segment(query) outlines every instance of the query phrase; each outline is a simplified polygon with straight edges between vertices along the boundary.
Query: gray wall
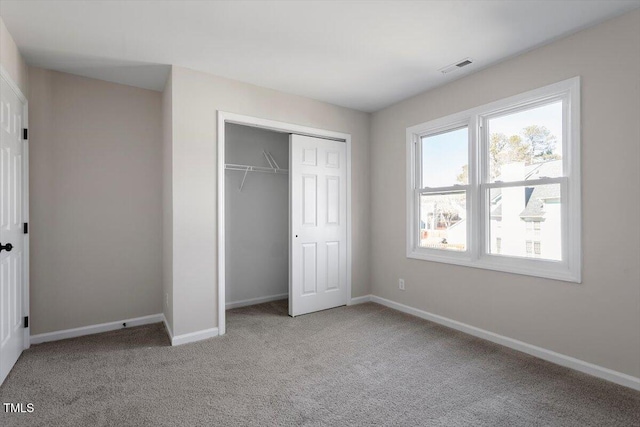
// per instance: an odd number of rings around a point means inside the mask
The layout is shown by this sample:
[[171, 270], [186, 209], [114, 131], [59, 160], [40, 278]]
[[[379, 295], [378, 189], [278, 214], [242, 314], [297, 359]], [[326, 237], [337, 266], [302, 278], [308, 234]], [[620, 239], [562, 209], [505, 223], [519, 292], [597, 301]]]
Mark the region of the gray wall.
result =
[[31, 304], [32, 334], [42, 333], [153, 314], [162, 312], [162, 128], [161, 93], [31, 67], [29, 75], [30, 89], [30, 124]]
[[178, 335], [217, 327], [217, 206], [216, 199], [217, 177], [217, 122], [216, 115], [219, 110], [352, 134], [353, 248], [352, 297], [370, 294], [369, 260], [370, 256], [370, 208], [369, 145], [370, 115], [321, 102], [174, 66], [172, 70], [173, 100], [173, 164], [172, 168], [173, 188], [173, 308], [174, 334]]
[[169, 76], [162, 97], [162, 153], [163, 159], [162, 170], [162, 275], [163, 291], [162, 296], [164, 317], [172, 334], [173, 328], [173, 266], [172, 262], [173, 256], [173, 221], [172, 168], [173, 163], [172, 156], [173, 129], [172, 116], [173, 112], [172, 97], [172, 83], [170, 75]]
[[12, 37], [8, 31], [1, 17], [0, 18], [0, 62], [16, 84], [27, 98], [29, 97], [28, 89], [28, 67], [24, 61]]
[[[288, 175], [277, 174], [249, 173], [245, 181], [242, 191], [238, 190], [245, 173], [227, 170], [225, 184], [226, 280], [226, 299], [227, 303], [288, 293], [288, 250], [289, 246], [288, 217], [288, 198], [289, 194]], [[227, 124], [226, 128], [225, 143], [225, 163], [241, 164], [259, 166], [269, 166], [262, 153], [264, 149], [271, 153], [281, 168], [287, 169], [289, 160], [289, 135], [246, 126]]]
[[[640, 10], [627, 14], [400, 103], [374, 114], [372, 121], [372, 260], [373, 294], [455, 320], [637, 377], [640, 373], [640, 203], [638, 189], [640, 182]], [[405, 257], [405, 131], [407, 127], [566, 79], [581, 75], [582, 115], [583, 255], [583, 284], [577, 284], [411, 259]], [[399, 291], [397, 283], [400, 276], [406, 280], [406, 291]]]

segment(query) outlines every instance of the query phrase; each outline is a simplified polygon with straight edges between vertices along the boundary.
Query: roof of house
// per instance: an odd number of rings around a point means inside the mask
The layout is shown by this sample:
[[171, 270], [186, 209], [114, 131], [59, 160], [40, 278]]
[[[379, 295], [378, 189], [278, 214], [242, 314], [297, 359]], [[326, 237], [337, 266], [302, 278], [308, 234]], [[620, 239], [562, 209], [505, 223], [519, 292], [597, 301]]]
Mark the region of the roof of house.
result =
[[540, 163], [534, 163], [530, 165], [525, 166], [525, 180], [540, 179], [546, 177], [555, 177], [562, 176], [562, 160], [553, 160]]
[[[525, 220], [543, 219], [545, 214], [544, 207], [544, 201], [552, 199], [556, 199], [560, 198], [560, 185], [554, 184], [531, 187], [524, 187], [525, 193], [525, 209], [520, 213], [520, 217]], [[557, 177], [562, 175], [562, 160], [554, 160], [545, 162], [532, 164], [525, 166], [525, 180], [529, 180], [540, 179], [546, 177]], [[496, 204], [495, 208], [491, 211], [491, 216], [495, 218], [502, 218], [502, 203], [500, 203], [502, 194], [501, 189], [496, 189], [492, 202]]]

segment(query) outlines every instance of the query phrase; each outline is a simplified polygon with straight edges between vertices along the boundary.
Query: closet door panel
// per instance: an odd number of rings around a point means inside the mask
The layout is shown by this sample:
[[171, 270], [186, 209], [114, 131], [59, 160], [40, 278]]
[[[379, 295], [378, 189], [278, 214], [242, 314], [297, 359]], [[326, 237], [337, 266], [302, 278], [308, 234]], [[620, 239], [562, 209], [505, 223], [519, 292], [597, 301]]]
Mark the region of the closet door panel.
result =
[[303, 226], [308, 227], [315, 227], [317, 224], [317, 175], [303, 175], [302, 178], [303, 183], [302, 188]]
[[292, 135], [290, 141], [290, 228], [291, 241], [290, 246], [290, 296], [289, 313], [293, 316], [345, 305], [347, 301], [346, 286], [347, 255], [346, 246], [346, 144], [342, 142], [297, 135]]

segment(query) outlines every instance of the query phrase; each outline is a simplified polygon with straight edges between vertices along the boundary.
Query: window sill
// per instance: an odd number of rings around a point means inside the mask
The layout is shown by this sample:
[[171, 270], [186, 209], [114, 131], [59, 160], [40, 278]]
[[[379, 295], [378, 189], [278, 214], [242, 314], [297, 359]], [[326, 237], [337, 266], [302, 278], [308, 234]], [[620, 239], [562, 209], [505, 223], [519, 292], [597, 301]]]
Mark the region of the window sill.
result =
[[545, 261], [512, 257], [486, 255], [478, 259], [472, 259], [467, 252], [440, 255], [432, 251], [414, 250], [407, 251], [407, 258], [412, 259], [443, 263], [475, 268], [516, 274], [575, 283], [581, 283], [580, 272], [570, 270], [565, 263], [550, 261]]

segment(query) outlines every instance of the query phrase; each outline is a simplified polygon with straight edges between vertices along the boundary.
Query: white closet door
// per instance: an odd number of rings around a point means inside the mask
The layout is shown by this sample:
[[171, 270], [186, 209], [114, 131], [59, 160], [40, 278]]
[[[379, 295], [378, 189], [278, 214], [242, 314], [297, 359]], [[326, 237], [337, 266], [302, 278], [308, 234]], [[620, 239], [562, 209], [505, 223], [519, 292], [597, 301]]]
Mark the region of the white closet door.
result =
[[294, 316], [340, 306], [347, 304], [347, 254], [346, 143], [323, 139], [297, 135], [291, 135], [290, 144], [290, 228], [291, 237], [289, 315]]
[[3, 247], [0, 251], [0, 384], [2, 383], [22, 352], [24, 346], [23, 323], [23, 275], [24, 271], [23, 246], [23, 186], [23, 141], [22, 137], [23, 105], [4, 78], [0, 78], [1, 83], [0, 92], [0, 208], [0, 243]]

